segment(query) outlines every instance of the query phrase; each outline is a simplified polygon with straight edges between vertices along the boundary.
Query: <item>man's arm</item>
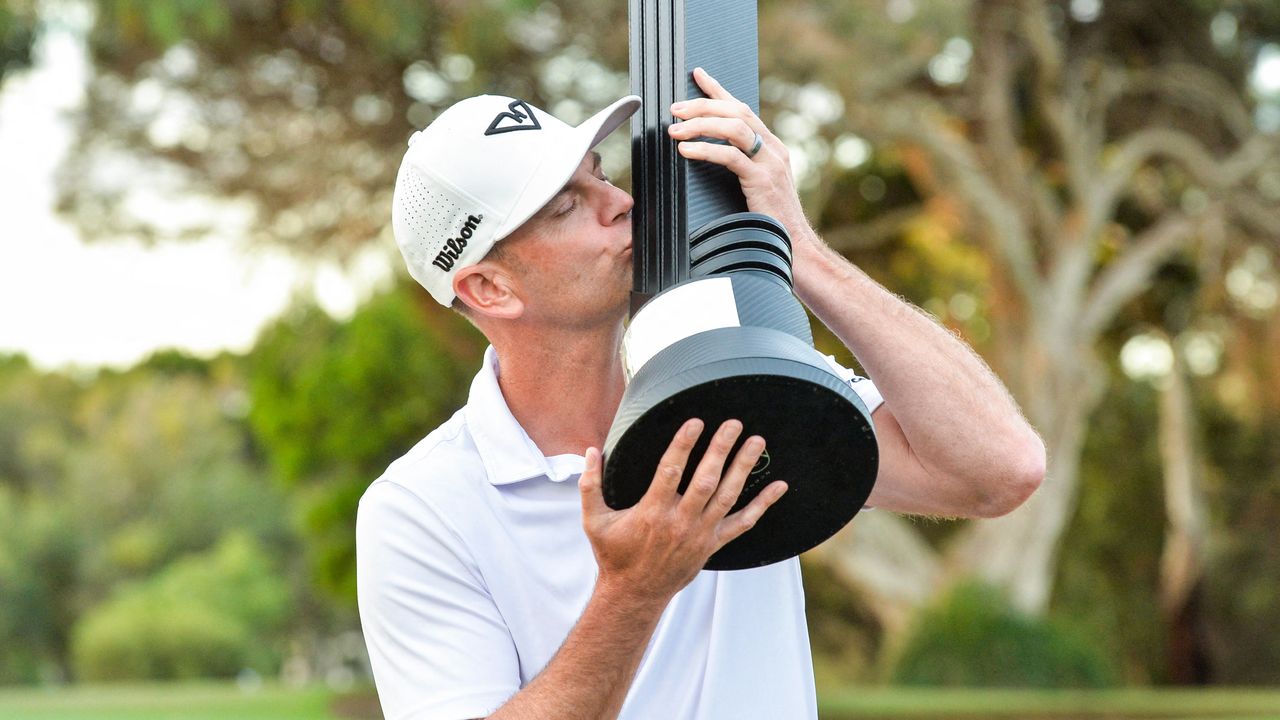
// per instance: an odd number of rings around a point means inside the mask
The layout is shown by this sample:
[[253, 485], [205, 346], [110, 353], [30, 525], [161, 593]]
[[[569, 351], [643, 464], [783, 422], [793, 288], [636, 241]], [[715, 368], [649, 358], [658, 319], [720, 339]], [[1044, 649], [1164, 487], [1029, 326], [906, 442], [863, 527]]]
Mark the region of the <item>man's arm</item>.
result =
[[[782, 222], [792, 237], [796, 294], [854, 353], [886, 400], [874, 415], [880, 452], [880, 472], [868, 504], [901, 512], [962, 516], [997, 516], [1016, 508], [1041, 484], [1046, 458], [1042, 441], [1022, 416], [1011, 396], [982, 360], [958, 338], [917, 309], [885, 290], [828, 246], [813, 231], [800, 206], [785, 147], [744, 103], [739, 102], [700, 68], [693, 76], [709, 97], [675, 104], [672, 114], [684, 120], [669, 129], [684, 158], [721, 163], [739, 177], [750, 210], [771, 215]], [[765, 142], [754, 159], [744, 154], [758, 132]], [[725, 139], [731, 146], [691, 141], [702, 136]]]
[[995, 517], [1015, 509], [1038, 487], [1044, 475], [1045, 455], [1044, 446], [998, 378], [970, 348], [931, 318], [883, 288], [826, 245], [807, 227], [794, 242], [796, 258], [796, 291], [801, 299], [852, 351], [887, 400], [874, 415], [881, 460], [879, 476], [867, 504], [901, 512], [937, 515]]
[[361, 621], [379, 694], [387, 720], [410, 717], [468, 718], [487, 715], [496, 720], [616, 718], [652, 635], [671, 598], [694, 578], [714, 552], [752, 527], [787, 488], [784, 482], [771, 483], [739, 511], [728, 515], [766, 444], [757, 436], [749, 437], [730, 461], [728, 457], [743, 428], [738, 420], [727, 421], [716, 430], [683, 495], [677, 490], [690, 454], [704, 427], [695, 419], [683, 424], [661, 459], [650, 487], [635, 506], [615, 512], [602, 500], [600, 452], [589, 448], [579, 484], [584, 531], [591, 545], [598, 570], [594, 588], [584, 610], [555, 655], [527, 685], [520, 688], [520, 668], [511, 633], [464, 545], [438, 509], [394, 482], [378, 482], [363, 496], [357, 520], [358, 589]]
[[726, 459], [743, 428], [737, 420], [726, 421], [717, 431], [683, 495], [676, 491], [690, 453], [703, 428], [699, 420], [690, 420], [678, 432], [662, 459], [649, 490], [634, 507], [614, 512], [604, 502], [601, 487], [601, 456], [595, 448], [588, 449], [580, 485], [585, 529], [598, 562], [599, 575], [588, 605], [557, 653], [537, 677], [492, 715], [488, 720], [594, 720], [617, 717], [651, 636], [670, 599], [694, 578], [713, 552], [748, 530], [786, 490], [785, 482], [773, 482], [740, 511], [727, 516], [765, 445], [760, 437], [749, 438], [725, 470]]

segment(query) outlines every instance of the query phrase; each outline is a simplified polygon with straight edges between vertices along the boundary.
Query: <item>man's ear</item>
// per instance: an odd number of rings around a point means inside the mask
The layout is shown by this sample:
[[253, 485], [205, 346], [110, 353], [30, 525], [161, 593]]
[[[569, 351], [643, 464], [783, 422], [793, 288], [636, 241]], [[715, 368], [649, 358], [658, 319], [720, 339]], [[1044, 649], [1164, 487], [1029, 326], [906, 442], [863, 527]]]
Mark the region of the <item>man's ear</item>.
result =
[[473, 312], [483, 316], [505, 319], [516, 319], [523, 313], [523, 303], [518, 294], [518, 283], [505, 268], [493, 263], [483, 261], [462, 269], [455, 275], [452, 284], [453, 290], [459, 299]]

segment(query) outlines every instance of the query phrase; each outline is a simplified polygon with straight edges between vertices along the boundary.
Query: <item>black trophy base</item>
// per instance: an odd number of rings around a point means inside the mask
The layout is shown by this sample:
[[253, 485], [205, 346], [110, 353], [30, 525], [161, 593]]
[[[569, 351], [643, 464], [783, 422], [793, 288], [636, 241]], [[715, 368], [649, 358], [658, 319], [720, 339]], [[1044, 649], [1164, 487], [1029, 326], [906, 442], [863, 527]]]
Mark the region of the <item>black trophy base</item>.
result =
[[745, 426], [734, 453], [751, 434], [765, 437], [767, 450], [752, 472], [732, 512], [739, 510], [773, 480], [786, 480], [789, 491], [764, 514], [755, 527], [711, 556], [705, 569], [730, 570], [758, 567], [791, 558], [831, 537], [862, 508], [874, 483], [878, 466], [876, 440], [867, 409], [851, 387], [826, 368], [814, 363], [814, 350], [788, 334], [764, 328], [742, 327], [710, 331], [679, 341], [659, 354], [637, 374], [629, 386], [605, 448], [605, 502], [614, 509], [630, 508], [646, 493], [660, 459], [680, 426], [693, 416], [705, 422], [704, 432], [692, 453], [679, 489], [683, 493], [716, 428], [727, 419], [739, 419]]

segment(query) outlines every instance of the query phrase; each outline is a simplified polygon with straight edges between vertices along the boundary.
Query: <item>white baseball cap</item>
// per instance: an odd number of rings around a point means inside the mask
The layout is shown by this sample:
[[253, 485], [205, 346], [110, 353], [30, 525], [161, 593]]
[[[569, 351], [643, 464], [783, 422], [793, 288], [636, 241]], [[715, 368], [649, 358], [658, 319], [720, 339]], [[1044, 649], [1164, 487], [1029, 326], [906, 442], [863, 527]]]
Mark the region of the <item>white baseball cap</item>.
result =
[[567, 184], [585, 155], [640, 107], [639, 96], [623, 97], [575, 128], [524, 101], [510, 97], [483, 95], [460, 101], [443, 112], [428, 127], [413, 134], [398, 173], [393, 198], [392, 219], [394, 235], [411, 275], [441, 304], [449, 306], [456, 297], [451, 284], [458, 271], [479, 262], [496, 242], [510, 234], [540, 209]]

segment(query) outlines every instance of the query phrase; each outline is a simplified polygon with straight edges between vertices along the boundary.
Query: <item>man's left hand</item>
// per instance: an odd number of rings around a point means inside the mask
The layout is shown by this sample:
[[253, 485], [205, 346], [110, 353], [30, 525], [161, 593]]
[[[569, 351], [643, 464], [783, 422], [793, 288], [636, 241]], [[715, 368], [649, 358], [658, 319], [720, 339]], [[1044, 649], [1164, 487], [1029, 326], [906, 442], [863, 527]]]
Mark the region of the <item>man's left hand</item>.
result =
[[[791, 170], [788, 150], [779, 138], [774, 135], [746, 103], [737, 100], [702, 68], [696, 68], [692, 76], [708, 97], [672, 104], [671, 113], [681, 121], [670, 126], [669, 135], [678, 142], [678, 150], [684, 158], [712, 162], [726, 167], [739, 178], [750, 211], [769, 215], [781, 221], [796, 242], [798, 234], [812, 232], [800, 204]], [[753, 157], [748, 155], [758, 134], [763, 144]], [[711, 138], [726, 141], [728, 145], [699, 141], [695, 138]]]

